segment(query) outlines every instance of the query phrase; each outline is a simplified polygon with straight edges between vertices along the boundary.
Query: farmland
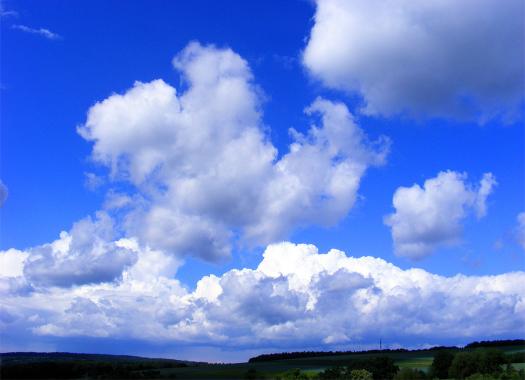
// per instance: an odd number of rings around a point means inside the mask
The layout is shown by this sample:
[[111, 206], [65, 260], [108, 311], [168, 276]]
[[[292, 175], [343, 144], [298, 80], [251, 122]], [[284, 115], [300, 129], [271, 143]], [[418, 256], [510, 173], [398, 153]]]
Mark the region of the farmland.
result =
[[[207, 379], [283, 378], [287, 379], [296, 378], [299, 373], [302, 378], [313, 378], [326, 369], [384, 358], [388, 358], [401, 369], [406, 368], [416, 369], [428, 373], [436, 352], [442, 351], [443, 347], [423, 350], [380, 350], [357, 352], [335, 352], [287, 353], [261, 356], [244, 363], [222, 364], [185, 361], [166, 359], [154, 359], [130, 356], [77, 354], [63, 353], [1, 353], [2, 378], [144, 378]], [[525, 352], [524, 340], [504, 344], [471, 345], [463, 348], [450, 347], [446, 350], [453, 352], [469, 352], [485, 348], [500, 350], [515, 361], [513, 366], [518, 369], [525, 367], [522, 359]]]

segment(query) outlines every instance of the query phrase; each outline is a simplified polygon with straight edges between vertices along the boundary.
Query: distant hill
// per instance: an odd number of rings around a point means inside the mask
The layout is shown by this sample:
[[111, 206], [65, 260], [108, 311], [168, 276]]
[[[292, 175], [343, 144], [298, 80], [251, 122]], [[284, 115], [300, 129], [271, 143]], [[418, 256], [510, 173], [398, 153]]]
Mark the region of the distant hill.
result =
[[7, 353], [0, 353], [0, 360], [2, 365], [16, 363], [23, 363], [43, 361], [103, 361], [119, 362], [126, 363], [126, 362], [133, 363], [140, 362], [149, 363], [176, 364], [182, 364], [195, 363], [193, 362], [173, 359], [159, 358], [149, 358], [137, 356], [125, 355], [95, 354], [60, 352], [9, 352]]
[[66, 379], [89, 378], [131, 379], [142, 378], [155, 378], [160, 374], [159, 369], [183, 368], [192, 365], [198, 365], [198, 363], [171, 359], [147, 358], [135, 356], [123, 355], [88, 354], [60, 352], [41, 353], [35, 352], [11, 352], [9, 353], [0, 353], [0, 378], [5, 379]]

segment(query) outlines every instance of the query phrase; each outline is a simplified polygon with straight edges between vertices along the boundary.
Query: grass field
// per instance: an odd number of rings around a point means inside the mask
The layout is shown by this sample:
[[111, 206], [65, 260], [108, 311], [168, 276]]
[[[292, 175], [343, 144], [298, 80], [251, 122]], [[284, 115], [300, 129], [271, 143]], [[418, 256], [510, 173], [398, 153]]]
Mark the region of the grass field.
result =
[[394, 363], [399, 366], [401, 368], [407, 368], [418, 369], [422, 370], [426, 372], [431, 365], [433, 360], [433, 356], [423, 356], [423, 357], [411, 359], [399, 360]]
[[[347, 364], [349, 360], [381, 356], [390, 356], [400, 368], [410, 368], [419, 369], [427, 372], [432, 364], [433, 356], [432, 352], [426, 351], [419, 352], [406, 352], [383, 354], [371, 354], [359, 353], [337, 356], [321, 356], [306, 358], [280, 360], [265, 362], [230, 364], [213, 364], [185, 367], [187, 368], [173, 368], [162, 370], [161, 373], [164, 376], [171, 376], [182, 379], [243, 379], [248, 370], [252, 368], [267, 378], [271, 378], [291, 370], [298, 369], [309, 375], [314, 375], [328, 368], [336, 366], [343, 366]], [[521, 348], [503, 346], [494, 348], [501, 349], [508, 353], [512, 353], [525, 351], [525, 347]], [[525, 363], [515, 363], [514, 366], [517, 369], [525, 368]]]
[[518, 370], [523, 369], [525, 370], [525, 363], [513, 363], [513, 367]]

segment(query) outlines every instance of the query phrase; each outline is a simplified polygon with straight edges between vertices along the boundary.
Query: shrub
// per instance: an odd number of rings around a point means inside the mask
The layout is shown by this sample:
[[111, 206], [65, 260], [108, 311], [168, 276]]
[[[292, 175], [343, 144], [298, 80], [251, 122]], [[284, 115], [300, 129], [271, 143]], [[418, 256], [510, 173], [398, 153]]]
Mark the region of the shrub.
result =
[[373, 380], [373, 378], [372, 373], [366, 370], [362, 369], [360, 370], [351, 370], [350, 373], [350, 377], [348, 377], [352, 380]]
[[347, 373], [347, 368], [345, 367], [338, 367], [340, 366], [336, 367], [328, 368], [318, 374], [318, 379], [321, 380], [331, 380], [346, 379]]
[[423, 380], [427, 378], [426, 374], [422, 371], [417, 369], [407, 368], [403, 368], [395, 375], [394, 380]]

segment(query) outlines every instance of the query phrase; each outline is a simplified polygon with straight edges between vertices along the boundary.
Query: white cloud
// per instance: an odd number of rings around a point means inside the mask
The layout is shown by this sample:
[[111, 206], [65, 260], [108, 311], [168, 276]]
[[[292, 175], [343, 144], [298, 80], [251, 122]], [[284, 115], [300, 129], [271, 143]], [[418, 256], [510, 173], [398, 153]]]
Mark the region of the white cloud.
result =
[[4, 293], [13, 295], [22, 294], [26, 294], [32, 290], [31, 285], [25, 280], [23, 272], [25, 263], [29, 254], [28, 252], [22, 251], [15, 249], [7, 249], [9, 250], [0, 252], [0, 293]]
[[313, 245], [276, 244], [267, 247], [262, 261], [256, 269], [233, 269], [220, 276], [204, 276], [193, 292], [184, 289], [173, 277], [178, 265], [173, 258], [160, 252], [142, 248], [132, 239], [121, 243], [137, 252], [138, 260], [134, 265], [124, 270], [121, 281], [111, 283], [90, 284], [64, 289], [52, 288], [37, 290], [23, 296], [6, 292], [2, 296], [3, 308], [15, 318], [0, 322], [1, 331], [15, 328], [30, 329], [37, 335], [70, 337], [79, 336], [136, 339], [163, 343], [218, 345], [225, 348], [304, 347], [375, 342], [379, 336], [386, 337], [392, 342], [413, 339], [419, 341], [468, 340], [481, 337], [498, 337], [513, 334], [525, 324], [525, 272], [516, 272], [493, 276], [464, 276], [444, 277], [418, 269], [403, 270], [381, 259], [370, 257], [349, 257], [337, 249], [321, 255]]
[[24, 264], [24, 273], [26, 278], [31, 285], [47, 287], [52, 286], [64, 287], [83, 284], [113, 281], [121, 275], [124, 268], [133, 264], [136, 260], [136, 253], [114, 241], [113, 222], [107, 214], [99, 212], [95, 221], [88, 217], [74, 224], [70, 232], [62, 232], [59, 239], [51, 243], [29, 249], [29, 254]]
[[246, 62], [231, 50], [191, 43], [173, 59], [174, 66], [181, 74], [188, 89], [181, 93], [160, 79], [147, 83], [138, 82], [124, 94], [115, 94], [91, 107], [85, 124], [77, 130], [86, 139], [93, 142], [93, 159], [110, 167], [112, 179], [133, 184], [141, 200], [127, 216], [125, 225], [130, 236], [137, 236], [144, 244], [178, 255], [194, 255], [209, 260], [222, 260], [230, 255], [232, 238], [240, 235], [242, 243], [265, 244], [286, 237], [294, 227], [314, 224], [333, 225], [346, 215], [354, 204], [360, 181], [368, 166], [383, 164], [388, 150], [388, 139], [370, 142], [343, 104], [318, 98], [306, 111], [311, 117], [320, 116], [320, 125], [311, 127], [306, 136], [291, 130], [293, 141], [288, 152], [278, 159], [277, 151], [265, 134], [260, 112], [261, 96]]
[[477, 193], [476, 198], [475, 206], [476, 212], [478, 218], [484, 217], [486, 214], [486, 207], [487, 209], [486, 203], [487, 197], [491, 194], [494, 187], [498, 185], [492, 173], [485, 173], [481, 181], [480, 182], [480, 186]]
[[106, 195], [105, 200], [103, 206], [105, 210], [111, 210], [120, 209], [130, 205], [133, 201], [132, 197], [131, 197], [124, 193], [113, 190], [109, 190]]
[[525, 212], [523, 212], [518, 214], [517, 219], [518, 225], [516, 229], [516, 236], [517, 240], [521, 247], [525, 250]]
[[418, 116], [456, 117], [483, 120], [497, 115], [512, 116], [523, 100], [524, 64], [523, 3], [519, 0], [468, 0], [464, 1], [446, 0], [415, 1], [407, 0], [359, 0], [355, 1], [335, 0], [317, 0], [315, 22], [302, 60], [311, 74], [322, 81], [326, 86], [362, 95], [365, 103], [363, 113], [389, 116], [404, 112]]
[[10, 249], [3, 252], [0, 256], [0, 277], [18, 277], [23, 275], [23, 267], [29, 253], [15, 249]]
[[478, 218], [483, 217], [486, 213], [486, 200], [496, 183], [494, 176], [490, 173], [485, 173], [478, 189], [466, 182], [466, 174], [450, 171], [438, 173], [437, 177], [426, 180], [422, 189], [417, 183], [410, 187], [401, 187], [396, 190], [393, 197], [393, 205], [396, 211], [385, 218], [385, 223], [391, 227], [396, 254], [414, 259], [424, 257], [440, 246], [458, 243], [462, 234], [462, 223], [470, 210], [475, 211]]
[[16, 24], [11, 26], [12, 29], [20, 30], [20, 31], [31, 34], [35, 34], [51, 40], [61, 39], [62, 37], [58, 34], [51, 31], [45, 28], [37, 28], [39, 29], [29, 27], [25, 25]]
[[8, 189], [6, 185], [0, 180], [0, 207], [2, 207], [7, 199], [8, 197]]
[[84, 185], [88, 190], [93, 191], [94, 191], [104, 184], [104, 179], [103, 177], [91, 172], [85, 172], [84, 175], [85, 179], [84, 180]]

